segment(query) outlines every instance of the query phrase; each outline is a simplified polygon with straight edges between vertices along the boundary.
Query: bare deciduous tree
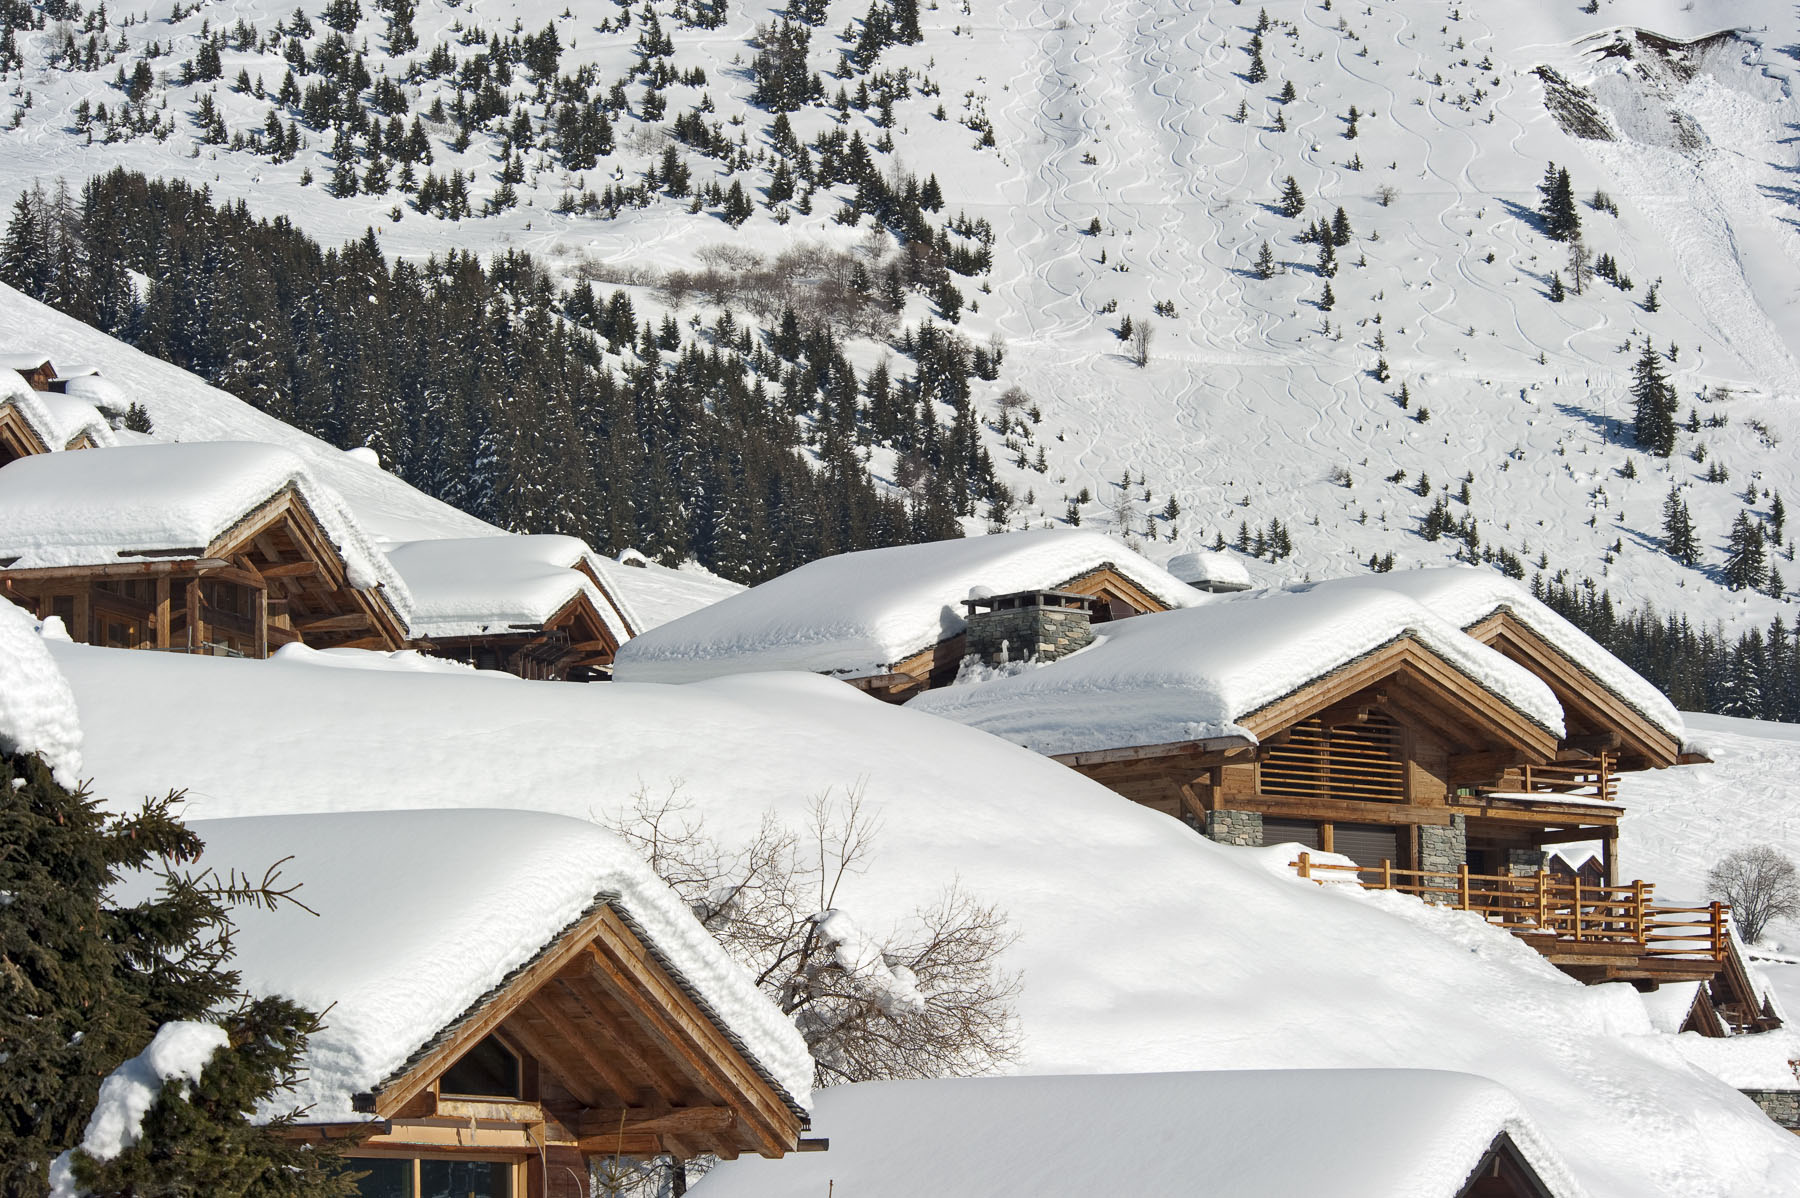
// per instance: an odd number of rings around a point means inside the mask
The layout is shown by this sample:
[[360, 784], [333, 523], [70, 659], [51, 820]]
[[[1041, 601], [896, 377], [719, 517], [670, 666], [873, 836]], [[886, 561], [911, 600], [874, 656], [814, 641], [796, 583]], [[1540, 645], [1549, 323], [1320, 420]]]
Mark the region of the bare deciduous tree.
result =
[[1772, 918], [1800, 916], [1800, 878], [1794, 862], [1770, 845], [1762, 844], [1740, 848], [1719, 861], [1708, 871], [1706, 882], [1709, 892], [1731, 905], [1733, 919], [1745, 941], [1754, 943], [1760, 939]]
[[611, 829], [633, 844], [802, 1032], [814, 1057], [818, 1085], [867, 1080], [968, 1075], [986, 1072], [1015, 1058], [1020, 1043], [1014, 1006], [1020, 979], [998, 968], [999, 955], [1016, 939], [999, 907], [981, 903], [953, 883], [901, 925], [880, 934], [864, 929], [838, 903], [843, 884], [866, 867], [878, 828], [855, 791], [835, 802], [826, 795], [815, 802], [807, 829], [799, 834], [768, 815], [746, 845], [728, 850], [712, 839], [678, 787], [657, 799], [640, 790], [631, 809], [608, 821]]
[[1150, 320], [1144, 319], [1134, 324], [1129, 341], [1132, 361], [1139, 367], [1145, 367], [1150, 359], [1150, 348], [1154, 333]]

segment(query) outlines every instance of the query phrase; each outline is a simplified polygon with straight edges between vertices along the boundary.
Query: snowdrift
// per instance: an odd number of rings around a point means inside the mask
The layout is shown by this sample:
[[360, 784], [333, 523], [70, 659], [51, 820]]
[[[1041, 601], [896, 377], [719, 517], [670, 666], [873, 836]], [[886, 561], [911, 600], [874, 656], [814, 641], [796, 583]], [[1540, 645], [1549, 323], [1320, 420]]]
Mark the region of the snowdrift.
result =
[[[1581, 987], [1472, 915], [1431, 909], [1403, 896], [1305, 884], [1287, 875], [1283, 851], [1218, 847], [1047, 760], [976, 731], [869, 699], [836, 682], [798, 675], [747, 676], [687, 686], [531, 684], [464, 674], [314, 668], [304, 657], [262, 662], [177, 657], [52, 644], [81, 711], [85, 760], [97, 792], [122, 805], [170, 787], [186, 787], [190, 817], [455, 806], [546, 811], [586, 818], [679, 785], [723, 837], [747, 835], [770, 809], [797, 825], [816, 796], [857, 791], [883, 821], [872, 865], [842, 892], [839, 905], [871, 929], [902, 918], [952, 880], [1007, 909], [1021, 938], [1005, 962], [1025, 975], [1020, 1010], [1029, 1073], [1321, 1068], [1430, 1068], [1477, 1074], [1506, 1086], [1588, 1193], [1621, 1197], [1758, 1195], [1800, 1191], [1800, 1146], [1724, 1083], [1686, 1063], [1628, 986]], [[294, 880], [329, 866], [302, 852], [288, 868]]]

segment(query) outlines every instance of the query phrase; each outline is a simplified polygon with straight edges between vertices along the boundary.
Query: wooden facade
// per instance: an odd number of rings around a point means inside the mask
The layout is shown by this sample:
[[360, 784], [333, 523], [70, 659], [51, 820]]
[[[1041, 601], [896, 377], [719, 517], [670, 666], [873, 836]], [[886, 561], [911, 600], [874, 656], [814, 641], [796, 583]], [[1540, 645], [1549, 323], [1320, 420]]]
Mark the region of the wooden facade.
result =
[[11, 398], [0, 397], [0, 468], [20, 458], [47, 453], [57, 449], [74, 450], [94, 448], [96, 444], [88, 427], [84, 427], [60, 445], [52, 445]]
[[16, 372], [34, 391], [49, 391], [58, 375], [50, 359], [34, 355], [6, 355], [6, 366]]
[[[1182, 819], [1216, 840], [1244, 844], [1297, 842], [1304, 848], [1351, 857], [1363, 882], [1481, 911], [1523, 937], [1567, 973], [1587, 981], [1627, 980], [1651, 989], [1663, 981], [1702, 980], [1712, 985], [1708, 1004], [1731, 1026], [1759, 1029], [1768, 1025], [1716, 909], [1654, 908], [1648, 883], [1619, 884], [1613, 873], [1620, 817], [1616, 786], [1618, 773], [1685, 763], [1678, 743], [1515, 622], [1504, 616], [1480, 625], [1494, 646], [1549, 684], [1569, 714], [1561, 737], [1536, 723], [1409, 637], [1403, 637], [1238, 720], [1251, 736], [1060, 754], [1063, 762], [1124, 796]], [[1548, 868], [1547, 848], [1570, 842], [1600, 842], [1598, 867], [1562, 880]]]
[[416, 1053], [402, 1069], [356, 1101], [368, 1123], [298, 1125], [296, 1135], [348, 1140], [354, 1165], [372, 1170], [363, 1193], [398, 1198], [444, 1189], [481, 1198], [585, 1198], [590, 1159], [611, 1156], [782, 1155], [823, 1145], [801, 1140], [806, 1116], [658, 956], [631, 921], [601, 904]]
[[461, 661], [478, 668], [503, 671], [527, 679], [563, 681], [586, 681], [607, 678], [620, 642], [585, 592], [579, 592], [542, 624], [516, 625], [502, 631], [467, 636], [437, 637], [413, 642], [414, 647], [439, 657]]
[[390, 650], [406, 645], [406, 626], [380, 589], [360, 590], [350, 586], [345, 563], [295, 487], [288, 485], [249, 512], [207, 546], [181, 550], [119, 551], [116, 560], [76, 566], [19, 569], [0, 559], [0, 594], [42, 617], [60, 616], [74, 641], [104, 646], [263, 658], [284, 643], [299, 642], [316, 648], [349, 647]]
[[[958, 633], [914, 653], [880, 673], [845, 679], [852, 685], [889, 702], [902, 703], [924, 691], [952, 683], [968, 651], [965, 633]], [[1103, 565], [1070, 579], [1051, 582], [1041, 589], [1047, 592], [1065, 592], [1090, 597], [1093, 601], [1091, 619], [1096, 623], [1169, 609], [1168, 605], [1131, 581], [1112, 565]]]

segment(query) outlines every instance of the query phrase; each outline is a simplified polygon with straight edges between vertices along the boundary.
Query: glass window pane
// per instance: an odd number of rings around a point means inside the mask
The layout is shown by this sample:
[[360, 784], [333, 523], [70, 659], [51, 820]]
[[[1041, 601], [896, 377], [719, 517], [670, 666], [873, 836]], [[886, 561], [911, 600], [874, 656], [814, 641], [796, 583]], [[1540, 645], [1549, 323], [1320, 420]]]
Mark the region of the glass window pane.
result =
[[363, 1198], [413, 1198], [412, 1185], [413, 1161], [407, 1160], [365, 1158], [351, 1160], [348, 1165], [351, 1171], [369, 1171], [357, 1183], [359, 1195]]
[[511, 1198], [513, 1165], [503, 1162], [424, 1160], [419, 1163], [422, 1198]]
[[516, 1098], [520, 1096], [518, 1058], [496, 1039], [491, 1036], [481, 1040], [440, 1077], [440, 1091], [446, 1094], [493, 1096]]

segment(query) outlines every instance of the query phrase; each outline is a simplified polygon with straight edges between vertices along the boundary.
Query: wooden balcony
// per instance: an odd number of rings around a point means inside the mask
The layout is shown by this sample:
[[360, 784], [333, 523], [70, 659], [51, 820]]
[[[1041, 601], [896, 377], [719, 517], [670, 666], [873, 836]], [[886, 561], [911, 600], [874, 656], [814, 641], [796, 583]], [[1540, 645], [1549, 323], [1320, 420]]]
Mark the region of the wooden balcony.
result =
[[1522, 877], [1472, 874], [1465, 865], [1454, 873], [1395, 869], [1387, 861], [1372, 867], [1318, 863], [1303, 851], [1291, 865], [1303, 879], [1356, 881], [1368, 889], [1398, 890], [1440, 905], [1479, 913], [1484, 919], [1517, 935], [1566, 973], [1584, 982], [1628, 981], [1648, 990], [1663, 982], [1712, 980], [1732, 955], [1727, 906], [1716, 902], [1701, 908], [1655, 905], [1652, 884], [1640, 881], [1618, 886], [1596, 886], [1576, 879], [1562, 880], [1543, 873]]

